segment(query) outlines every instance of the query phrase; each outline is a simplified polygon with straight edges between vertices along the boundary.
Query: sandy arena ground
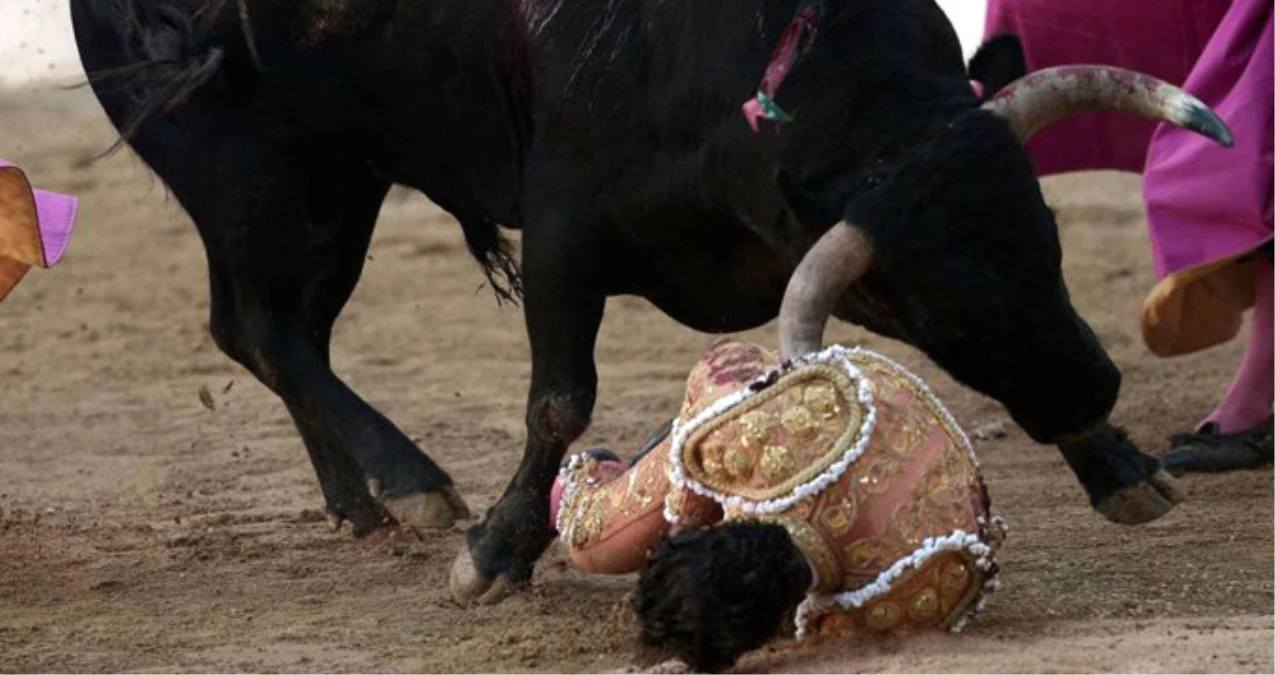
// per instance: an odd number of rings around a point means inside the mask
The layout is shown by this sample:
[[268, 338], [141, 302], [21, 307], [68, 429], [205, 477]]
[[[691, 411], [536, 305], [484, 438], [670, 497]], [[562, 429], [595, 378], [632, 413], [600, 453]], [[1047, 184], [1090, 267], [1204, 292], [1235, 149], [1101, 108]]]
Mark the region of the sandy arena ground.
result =
[[[281, 403], [214, 347], [207, 329], [207, 282], [202, 247], [188, 219], [143, 165], [126, 151], [93, 165], [85, 160], [111, 143], [112, 131], [87, 91], [0, 92], [0, 151], [24, 164], [44, 186], [82, 196], [82, 220], [63, 266], [29, 277], [0, 311], [0, 671], [625, 671], [634, 669], [633, 630], [623, 603], [632, 578], [590, 578], [568, 567], [556, 546], [547, 554], [530, 588], [496, 607], [464, 609], [453, 604], [444, 583], [461, 531], [435, 533], [420, 545], [370, 547], [328, 530], [313, 470]], [[977, 442], [995, 505], [1013, 528], [1002, 555], [1003, 585], [981, 621], [964, 634], [868, 647], [778, 645], [741, 663], [749, 672], [1020, 671], [1272, 672], [1272, 472], [1268, 470], [1188, 479], [1189, 501], [1158, 522], [1133, 528], [1110, 524], [1090, 510], [1081, 489], [1054, 449], [1035, 445], [1009, 423], [1005, 437]], [[337, 327], [333, 356], [337, 372], [441, 462], [479, 513], [491, 505], [518, 462], [529, 360], [520, 312], [496, 306], [451, 219], [419, 196], [400, 195], [385, 208], [361, 286]], [[1160, 451], [1167, 433], [1192, 426], [1220, 396], [1239, 356], [1239, 343], [1171, 362], [1149, 356], [1138, 337], [1137, 308], [1153, 282], [1137, 177], [1100, 174], [1050, 180], [1046, 188], [1060, 215], [1068, 277], [1076, 302], [1126, 373], [1118, 418], [1142, 445]], [[679, 326], [639, 299], [612, 299], [597, 350], [602, 386], [594, 426], [585, 441], [631, 452], [678, 404], [684, 375], [712, 338]], [[838, 325], [834, 339], [864, 342], [919, 369], [968, 429], [1009, 422], [1001, 407], [954, 384], [909, 348]], [[773, 325], [747, 336], [773, 345]], [[210, 391], [216, 410], [201, 405], [199, 390]]]

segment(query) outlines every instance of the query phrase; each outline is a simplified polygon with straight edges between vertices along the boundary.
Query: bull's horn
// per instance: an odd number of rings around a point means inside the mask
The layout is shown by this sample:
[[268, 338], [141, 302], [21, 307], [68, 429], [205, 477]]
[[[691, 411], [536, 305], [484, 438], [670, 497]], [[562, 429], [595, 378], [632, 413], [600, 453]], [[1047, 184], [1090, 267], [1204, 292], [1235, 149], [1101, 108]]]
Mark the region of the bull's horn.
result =
[[843, 221], [834, 226], [818, 240], [801, 261], [787, 285], [779, 315], [780, 348], [783, 358], [788, 359], [820, 350], [827, 321], [844, 292], [862, 276], [871, 265], [873, 250], [871, 241], [865, 232], [851, 223]]
[[1042, 128], [1069, 115], [1092, 111], [1120, 111], [1167, 122], [1203, 135], [1226, 147], [1233, 146], [1233, 137], [1227, 126], [1208, 106], [1184, 91], [1152, 76], [1116, 67], [1093, 65], [1068, 65], [1045, 69], [1031, 73], [1008, 84], [982, 107], [1008, 120], [1015, 133], [1025, 143]]

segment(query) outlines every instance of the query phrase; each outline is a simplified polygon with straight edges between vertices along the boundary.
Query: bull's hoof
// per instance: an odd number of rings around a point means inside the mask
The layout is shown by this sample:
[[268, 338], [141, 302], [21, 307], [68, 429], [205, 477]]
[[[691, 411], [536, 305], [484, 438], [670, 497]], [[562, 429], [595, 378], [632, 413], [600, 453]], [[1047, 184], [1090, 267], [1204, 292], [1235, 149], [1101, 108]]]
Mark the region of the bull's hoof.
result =
[[398, 523], [411, 527], [426, 529], [449, 529], [458, 521], [471, 519], [472, 515], [466, 504], [453, 485], [447, 485], [441, 491], [412, 494], [400, 497], [387, 497], [382, 500], [384, 507]]
[[496, 604], [515, 591], [522, 585], [511, 581], [503, 574], [491, 579], [484, 577], [478, 569], [467, 546], [458, 553], [451, 571], [449, 584], [454, 600], [463, 605], [491, 605]]
[[1109, 520], [1117, 523], [1130, 525], [1146, 523], [1159, 518], [1171, 511], [1176, 504], [1184, 501], [1185, 495], [1174, 478], [1163, 469], [1159, 469], [1145, 481], [1123, 488], [1108, 496], [1097, 504], [1096, 509]]

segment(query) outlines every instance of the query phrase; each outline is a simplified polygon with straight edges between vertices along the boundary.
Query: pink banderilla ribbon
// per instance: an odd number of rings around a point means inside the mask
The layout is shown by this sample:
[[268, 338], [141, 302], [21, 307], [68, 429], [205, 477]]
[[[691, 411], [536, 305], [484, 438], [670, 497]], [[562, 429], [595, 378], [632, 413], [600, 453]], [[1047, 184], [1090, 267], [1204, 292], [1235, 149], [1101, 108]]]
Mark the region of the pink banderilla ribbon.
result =
[[[755, 96], [742, 104], [742, 113], [754, 132], [759, 132], [760, 119], [767, 119], [781, 124], [792, 122], [794, 117], [782, 109], [774, 100], [777, 91], [790, 71], [799, 51], [801, 39], [808, 34], [812, 40], [818, 25], [819, 13], [815, 7], [809, 5], [800, 11], [786, 29], [772, 55]], [[976, 80], [969, 80], [970, 85], [976, 95], [981, 99], [984, 94], [983, 84]]]
[[818, 22], [818, 13], [814, 6], [807, 6], [799, 12], [783, 33], [777, 46], [773, 52], [756, 95], [743, 104], [742, 112], [754, 132], [759, 132], [759, 120], [764, 118], [781, 124], [793, 121], [793, 117], [777, 105], [774, 99], [778, 89], [790, 71], [798, 53], [802, 37], [808, 34], [813, 38]]

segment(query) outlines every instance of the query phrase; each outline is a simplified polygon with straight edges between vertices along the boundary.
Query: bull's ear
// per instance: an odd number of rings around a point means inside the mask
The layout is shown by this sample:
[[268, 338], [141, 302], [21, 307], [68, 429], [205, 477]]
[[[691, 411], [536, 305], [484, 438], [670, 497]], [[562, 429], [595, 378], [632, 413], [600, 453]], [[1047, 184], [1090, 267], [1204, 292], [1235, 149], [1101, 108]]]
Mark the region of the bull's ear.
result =
[[789, 208], [793, 213], [797, 220], [808, 225], [829, 224], [839, 219], [839, 214], [835, 213], [824, 200], [820, 198], [818, 192], [812, 188], [785, 169], [780, 169], [776, 176], [778, 186]]
[[970, 78], [982, 84], [984, 93], [982, 98], [986, 100], [996, 94], [1001, 88], [1025, 75], [1027, 66], [1024, 51], [1020, 39], [1012, 33], [1001, 33], [983, 43], [970, 60], [968, 69]]

